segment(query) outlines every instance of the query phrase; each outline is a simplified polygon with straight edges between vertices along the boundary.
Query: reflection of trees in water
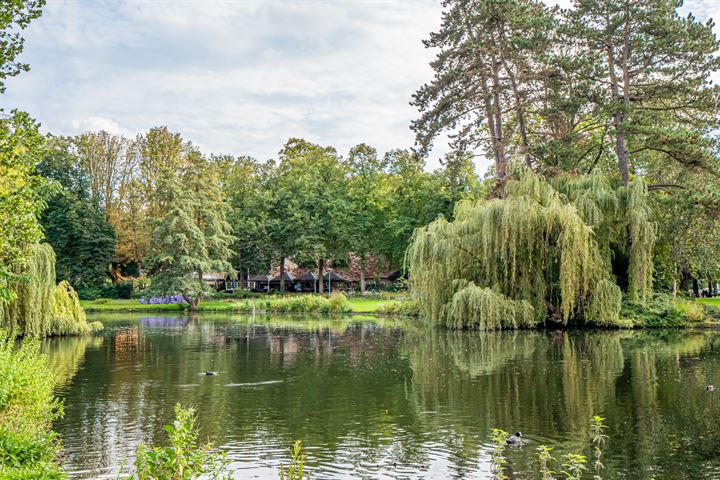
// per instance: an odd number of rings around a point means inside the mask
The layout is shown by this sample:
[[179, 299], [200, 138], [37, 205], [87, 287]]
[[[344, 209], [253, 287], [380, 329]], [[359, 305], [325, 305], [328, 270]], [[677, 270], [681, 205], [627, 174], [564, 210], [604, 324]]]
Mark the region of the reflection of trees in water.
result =
[[[198, 406], [203, 439], [208, 436], [230, 448], [234, 454], [257, 460], [259, 452], [282, 451], [298, 437], [311, 447], [310, 462], [351, 463], [370, 477], [385, 466], [407, 464], [426, 465], [439, 454], [447, 456], [454, 477], [466, 477], [484, 451], [491, 426], [520, 431], [532, 438], [558, 447], [561, 451], [584, 449], [588, 442], [588, 424], [591, 414], [607, 415], [610, 428], [608, 479], [618, 470], [612, 459], [629, 466], [625, 478], [647, 478], [649, 465], [660, 465], [658, 478], [681, 478], [690, 460], [711, 459], [720, 442], [717, 434], [718, 406], [704, 389], [704, 384], [720, 384], [716, 336], [707, 333], [606, 331], [580, 333], [512, 332], [486, 333], [452, 332], [421, 328], [396, 328], [399, 324], [355, 323], [329, 318], [274, 317], [261, 326], [262, 318], [204, 317], [190, 319], [186, 326], [115, 328], [103, 347], [88, 349], [81, 382], [69, 384], [67, 418], [59, 425], [71, 448], [66, 457], [75, 465], [115, 464], [141, 441], [163, 442], [162, 425], [170, 421], [175, 401]], [[528, 469], [535, 449], [512, 451], [515, 472]], [[218, 377], [203, 377], [197, 374], [205, 370], [219, 371]], [[139, 345], [116, 352], [118, 344]], [[57, 342], [56, 351], [74, 347]]]
[[43, 352], [48, 355], [51, 366], [58, 376], [58, 387], [61, 389], [69, 384], [84, 361], [85, 353], [88, 348], [98, 348], [103, 342], [103, 338], [95, 336], [85, 335], [87, 336], [75, 336], [47, 339], [43, 339], [41, 348]]
[[[477, 437], [486, 442], [490, 428], [499, 427], [512, 431], [519, 429], [540, 442], [558, 446], [560, 450], [589, 452], [589, 418], [596, 413], [609, 418], [611, 453], [618, 463], [609, 465], [609, 473], [623, 471], [628, 478], [647, 478], [653, 465], [670, 478], [679, 478], [687, 473], [688, 464], [695, 465], [697, 478], [712, 478], [708, 469], [719, 467], [717, 460], [710, 466], [697, 460], [717, 459], [720, 452], [720, 433], [715, 433], [720, 413], [720, 395], [716, 401], [704, 389], [705, 384], [720, 384], [720, 372], [717, 368], [720, 342], [715, 334], [682, 331], [664, 332], [603, 331], [579, 333], [541, 333], [533, 332], [469, 333], [430, 331], [425, 335], [414, 336], [406, 341], [413, 377], [414, 391], [420, 410], [430, 411], [424, 418], [437, 431], [446, 433], [446, 443], [459, 449], [456, 455], [472, 458], [477, 452]], [[514, 465], [521, 470], [527, 468], [528, 456], [519, 455]]]
[[[116, 463], [140, 442], [163, 442], [162, 425], [170, 420], [173, 404], [178, 401], [198, 406], [202, 435], [241, 448], [244, 444], [282, 451], [296, 439], [301, 438], [308, 445], [323, 445], [323, 451], [313, 453], [312, 462], [345, 455], [351, 445], [362, 445], [364, 462], [386, 462], [392, 445], [392, 456], [401, 462], [421, 461], [423, 453], [413, 412], [407, 412], [406, 389], [410, 375], [406, 362], [397, 352], [402, 332], [369, 324], [311, 322], [302, 328], [268, 327], [248, 323], [191, 321], [183, 330], [132, 327], [142, 348], [125, 349], [121, 355], [102, 352], [89, 359], [84, 381], [72, 385], [74, 404], [63, 424], [72, 425], [64, 434], [75, 436], [68, 443], [82, 446], [66, 453], [72, 464], [89, 466]], [[219, 371], [218, 377], [204, 377], [197, 374], [205, 370]], [[117, 328], [114, 339], [129, 337], [133, 336]], [[292, 327], [300, 327], [303, 322], [292, 318]]]

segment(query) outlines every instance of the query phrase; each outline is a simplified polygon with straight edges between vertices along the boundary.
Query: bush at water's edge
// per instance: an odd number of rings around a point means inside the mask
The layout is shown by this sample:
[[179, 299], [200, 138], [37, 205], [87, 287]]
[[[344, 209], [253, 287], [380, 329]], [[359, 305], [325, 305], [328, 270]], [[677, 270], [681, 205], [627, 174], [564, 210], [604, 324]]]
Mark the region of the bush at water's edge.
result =
[[38, 339], [25, 339], [19, 348], [15, 348], [14, 341], [5, 330], [0, 330], [0, 480], [37, 479], [58, 479], [67, 477], [56, 462], [61, 445], [57, 436], [51, 429], [52, 421], [62, 416], [62, 404], [53, 394], [57, 377], [50, 367], [47, 356], [40, 353]]

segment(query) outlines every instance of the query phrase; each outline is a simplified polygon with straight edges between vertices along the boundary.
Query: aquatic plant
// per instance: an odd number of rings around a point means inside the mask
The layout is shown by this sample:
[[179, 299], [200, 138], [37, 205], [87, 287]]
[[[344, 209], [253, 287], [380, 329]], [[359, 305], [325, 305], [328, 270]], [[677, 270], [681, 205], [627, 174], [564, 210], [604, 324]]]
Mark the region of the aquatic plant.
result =
[[201, 445], [197, 442], [199, 433], [196, 423], [196, 417], [194, 408], [185, 408], [178, 404], [175, 407], [175, 419], [173, 423], [164, 427], [168, 437], [169, 445], [165, 447], [148, 447], [142, 444], [138, 447], [134, 466], [136, 471], [125, 479], [130, 480], [154, 480], [159, 479], [190, 480], [202, 478], [216, 479], [227, 478], [223, 473], [228, 466], [224, 454], [213, 450], [211, 443]]
[[491, 478], [494, 480], [507, 480], [508, 477], [504, 474], [505, 466], [507, 462], [504, 454], [509, 434], [501, 429], [491, 429], [493, 448], [491, 454]]
[[587, 471], [587, 467], [585, 465], [588, 459], [583, 455], [572, 453], [564, 455], [565, 462], [563, 465], [563, 473], [568, 480], [581, 480], [583, 472]]
[[537, 454], [539, 466], [539, 471], [542, 480], [552, 480], [555, 472], [549, 468], [549, 463], [558, 461], [552, 455], [552, 448], [544, 445], [540, 445], [537, 449]]
[[291, 459], [291, 464], [286, 468], [281, 465], [280, 472], [280, 480], [309, 480], [310, 476], [304, 471], [305, 456], [302, 452], [302, 442], [298, 439], [290, 449]]
[[[567, 324], [622, 325], [619, 313], [622, 294], [611, 269], [611, 258], [615, 251], [627, 256], [628, 298], [633, 301], [645, 301], [651, 292], [654, 233], [645, 201], [646, 186], [639, 177], [627, 188], [621, 186], [613, 189], [609, 180], [599, 176], [577, 177], [565, 174], [547, 179], [526, 171], [506, 183], [505, 197], [482, 201], [463, 201], [456, 205], [454, 222], [441, 218], [416, 231], [406, 257], [413, 291], [419, 300], [421, 312], [435, 323], [453, 328], [493, 329], [529, 326], [545, 321]], [[501, 320], [509, 312], [513, 319]]]
[[604, 422], [605, 418], [595, 415], [591, 420], [590, 425], [590, 430], [593, 438], [594, 456], [594, 467], [595, 471], [594, 480], [602, 480], [601, 472], [604, 468], [602, 461], [603, 448], [607, 437], [605, 433], [607, 427]]
[[102, 327], [99, 323], [88, 324], [76, 293], [69, 283], [63, 281], [55, 286], [55, 255], [50, 244], [37, 244], [32, 247], [32, 254], [26, 264], [16, 272], [19, 279], [11, 284], [15, 298], [0, 308], [0, 325], [17, 335], [30, 336], [43, 336], [85, 334]]

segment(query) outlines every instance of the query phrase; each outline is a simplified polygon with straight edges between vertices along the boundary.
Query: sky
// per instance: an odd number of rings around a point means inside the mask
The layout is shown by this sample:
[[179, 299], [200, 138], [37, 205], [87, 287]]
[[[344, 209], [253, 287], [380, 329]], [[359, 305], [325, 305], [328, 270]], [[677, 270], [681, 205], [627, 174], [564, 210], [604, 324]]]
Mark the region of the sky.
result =
[[[421, 42], [440, 26], [440, 0], [48, 0], [42, 17], [27, 27], [25, 50], [20, 60], [30, 64], [31, 71], [7, 81], [7, 93], [0, 97], [0, 107], [25, 109], [42, 123], [44, 131], [67, 136], [100, 129], [132, 137], [155, 126], [166, 125], [207, 153], [249, 155], [261, 160], [274, 158], [288, 138], [301, 137], [324, 146], [333, 146], [344, 156], [352, 146], [364, 141], [381, 151], [412, 146], [414, 137], [408, 126], [418, 113], [409, 103], [414, 92], [433, 77], [429, 64], [435, 53], [424, 48]], [[720, 0], [686, 0], [682, 12], [692, 12], [700, 21], [710, 17], [720, 22]], [[428, 159], [428, 168], [438, 167], [438, 158], [449, 149], [442, 138]], [[477, 169], [484, 170], [488, 163], [481, 159]]]

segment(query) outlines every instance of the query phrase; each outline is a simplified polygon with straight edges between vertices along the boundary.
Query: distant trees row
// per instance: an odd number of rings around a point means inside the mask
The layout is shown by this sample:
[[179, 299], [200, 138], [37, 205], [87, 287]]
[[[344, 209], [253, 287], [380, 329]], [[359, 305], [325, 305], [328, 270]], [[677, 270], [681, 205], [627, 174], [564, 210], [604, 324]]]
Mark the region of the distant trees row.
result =
[[[207, 271], [235, 271], [239, 273], [264, 271], [290, 258], [307, 267], [322, 270], [331, 259], [342, 263], [353, 253], [363, 267], [368, 260], [382, 257], [391, 265], [400, 266], [414, 229], [441, 215], [452, 218], [453, 206], [458, 200], [480, 194], [480, 185], [470, 155], [448, 154], [439, 170], [427, 173], [423, 159], [407, 150], [393, 150], [382, 156], [365, 143], [352, 148], [345, 158], [333, 148], [316, 145], [301, 139], [289, 139], [275, 160], [260, 162], [249, 157], [205, 156], [178, 134], [158, 126], [132, 140], [104, 132], [89, 132], [73, 138], [53, 137], [37, 171], [46, 178], [55, 180], [63, 187], [50, 197], [41, 219], [47, 239], [58, 254], [58, 277], [69, 279], [77, 287], [85, 287], [139, 273], [139, 267], [175, 293], [191, 288], [177, 284], [183, 276], [191, 283]], [[185, 274], [165, 274], [180, 267]]]

